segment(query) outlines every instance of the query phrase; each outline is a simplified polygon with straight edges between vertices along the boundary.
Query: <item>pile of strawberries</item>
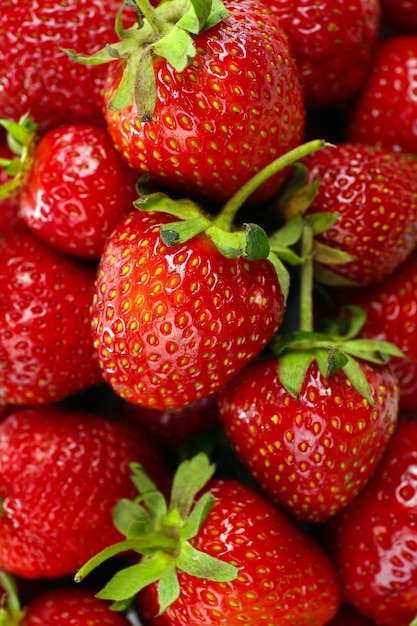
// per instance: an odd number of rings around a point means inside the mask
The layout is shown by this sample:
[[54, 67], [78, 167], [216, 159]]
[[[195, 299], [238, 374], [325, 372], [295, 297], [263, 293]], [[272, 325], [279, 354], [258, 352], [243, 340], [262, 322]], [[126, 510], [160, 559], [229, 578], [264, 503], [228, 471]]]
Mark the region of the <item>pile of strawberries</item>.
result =
[[282, 626], [417, 626], [417, 0], [151, 0], [5, 0], [0, 15], [0, 510], [0, 625], [5, 626]]

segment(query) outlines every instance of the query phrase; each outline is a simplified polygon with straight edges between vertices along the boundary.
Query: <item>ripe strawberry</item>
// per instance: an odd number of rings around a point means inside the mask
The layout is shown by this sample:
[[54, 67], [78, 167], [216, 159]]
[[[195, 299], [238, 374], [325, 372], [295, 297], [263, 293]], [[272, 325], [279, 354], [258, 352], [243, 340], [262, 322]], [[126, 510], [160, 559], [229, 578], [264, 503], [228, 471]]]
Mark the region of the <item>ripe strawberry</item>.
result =
[[112, 523], [112, 508], [120, 498], [131, 497], [135, 490], [130, 479], [129, 462], [142, 462], [160, 483], [168, 478], [163, 461], [158, 452], [139, 432], [123, 424], [80, 410], [71, 412], [56, 405], [18, 410], [0, 423], [0, 567], [9, 572], [29, 578], [57, 577], [73, 574], [84, 561], [108, 544], [118, 540], [119, 535]]
[[390, 151], [417, 154], [417, 132], [416, 128], [417, 106], [415, 95], [415, 79], [416, 75], [415, 60], [417, 53], [417, 36], [408, 36], [404, 35], [389, 38], [380, 42], [375, 55], [373, 67], [367, 82], [353, 105], [345, 131], [345, 141], [354, 142], [376, 145]]
[[[176, 10], [182, 15], [184, 3], [171, 0], [168, 14], [166, 2], [148, 11], [160, 28], [153, 35], [153, 43], [148, 43], [148, 31], [154, 29], [145, 18], [145, 28], [134, 28], [127, 30], [121, 42], [111, 45], [111, 55], [108, 48], [89, 60], [78, 56], [78, 60], [86, 62], [112, 62], [109, 67], [104, 96], [106, 105], [105, 114], [109, 131], [115, 144], [133, 167], [181, 193], [218, 202], [224, 202], [257, 171], [301, 142], [304, 124], [304, 108], [299, 78], [290, 53], [286, 36], [266, 7], [253, 0], [227, 0], [228, 16], [212, 26], [211, 13], [198, 34], [184, 47], [185, 55], [178, 59], [171, 43], [173, 37], [188, 37], [180, 24], [173, 26], [172, 13]], [[283, 172], [273, 177], [255, 194], [258, 200], [272, 197], [284, 180]], [[221, 17], [227, 14], [214, 3], [213, 7]], [[168, 30], [169, 34], [161, 40], [160, 33]], [[203, 10], [210, 4], [204, 1]]]
[[17, 120], [28, 111], [43, 130], [50, 129], [62, 123], [71, 123], [79, 121], [103, 122], [101, 90], [104, 82], [105, 71], [102, 67], [88, 68], [74, 64], [62, 50], [65, 46], [74, 48], [81, 52], [95, 50], [103, 46], [113, 34], [115, 17], [120, 4], [119, 0], [108, 0], [104, 9], [102, 0], [67, 0], [57, 3], [50, 0], [36, 0], [32, 2], [17, 0], [3, 1], [0, 20], [0, 118]]
[[96, 126], [78, 124], [61, 126], [47, 133], [42, 137], [30, 156], [31, 167], [20, 193], [20, 212], [24, 221], [45, 242], [64, 253], [83, 258], [99, 259], [106, 239], [121, 218], [131, 212], [133, 201], [139, 196], [135, 186], [139, 175], [129, 168], [114, 147], [107, 131]]
[[332, 520], [329, 531], [332, 557], [339, 569], [345, 599], [363, 613], [383, 626], [409, 626], [417, 612], [417, 548], [415, 526], [417, 511], [415, 470], [417, 457], [417, 421], [401, 419], [394, 434], [389, 443], [385, 454], [373, 477], [363, 491], [342, 513]]
[[382, 18], [390, 27], [395, 29], [401, 33], [410, 33], [417, 34], [417, 0], [381, 0], [381, 6]]
[[[117, 394], [128, 401], [157, 409], [176, 408], [195, 402], [216, 392], [249, 361], [257, 355], [277, 330], [285, 309], [285, 300], [273, 264], [267, 259], [249, 261], [242, 256], [228, 258], [221, 253], [205, 233], [198, 234], [189, 241], [168, 247], [161, 238], [160, 228], [172, 223], [172, 216], [165, 213], [144, 212], [137, 211], [121, 222], [108, 240], [99, 266], [92, 312], [94, 340], [104, 377]], [[172, 202], [162, 200], [169, 210]]]
[[94, 268], [63, 256], [38, 240], [24, 225], [20, 224], [7, 234], [0, 234], [0, 288], [2, 295], [0, 306], [0, 397], [1, 403], [22, 404], [40, 404], [59, 400], [79, 391], [86, 389], [103, 380], [95, 353], [90, 330], [90, 308], [93, 296], [95, 273]]
[[392, 367], [400, 383], [400, 410], [405, 411], [417, 411], [417, 340], [416, 317], [415, 313], [417, 306], [417, 254], [415, 250], [410, 256], [395, 272], [380, 283], [367, 288], [350, 290], [349, 295], [344, 292], [340, 295], [335, 291], [334, 296], [338, 307], [347, 301], [362, 308], [366, 315], [366, 321], [361, 330], [362, 337], [390, 341], [401, 349], [406, 358], [392, 358]]
[[[167, 510], [161, 501], [147, 516], [146, 535], [139, 529], [138, 521], [144, 517], [138, 506], [134, 509], [126, 502], [116, 510], [115, 520], [129, 538], [98, 555], [78, 573], [77, 579], [83, 578], [95, 565], [118, 550], [132, 549], [146, 554], [139, 563], [117, 572], [97, 597], [124, 602], [139, 592], [138, 603], [145, 625], [179, 626], [185, 624], [204, 626], [271, 623], [293, 626], [323, 626], [336, 614], [340, 601], [338, 582], [331, 562], [316, 542], [269, 502], [248, 486], [233, 480], [214, 480], [205, 487], [214, 470], [206, 456], [201, 453], [180, 465], [174, 479], [172, 497]], [[155, 496], [154, 487], [148, 476], [144, 482], [140, 468], [136, 468], [135, 479], [147, 507]], [[150, 545], [160, 546], [158, 550], [149, 549]]]
[[[331, 263], [325, 265], [338, 274], [362, 285], [375, 283], [394, 271], [417, 245], [417, 163], [414, 159], [382, 150], [370, 145], [342, 144], [334, 147], [328, 147], [306, 157], [303, 161], [308, 169], [308, 181], [312, 182], [318, 177], [320, 181], [317, 193], [306, 214], [329, 212], [340, 216], [334, 225], [317, 236], [316, 240], [319, 244], [335, 248], [353, 257], [351, 261], [336, 265]], [[318, 247], [316, 251], [316, 260], [320, 262], [322, 254], [326, 263], [327, 249]]]
[[356, 0], [347, 3], [343, 0], [319, 0], [307, 6], [305, 0], [273, 0], [267, 4], [271, 11], [279, 18], [281, 26], [287, 34], [299, 73], [306, 105], [314, 107], [326, 106], [346, 100], [360, 90], [364, 83], [372, 63], [372, 57], [378, 32], [380, 12], [379, 0]]
[[321, 373], [316, 362], [311, 363], [304, 378], [301, 390], [296, 397], [287, 390], [278, 374], [285, 363], [278, 358], [273, 357], [251, 363], [222, 390], [219, 401], [221, 420], [228, 437], [241, 460], [270, 498], [300, 519], [312, 522], [323, 521], [345, 506], [362, 488], [374, 470], [394, 429], [397, 417], [398, 389], [393, 374], [385, 368], [363, 362], [360, 366], [374, 393], [374, 406], [369, 403], [349, 382], [344, 372], [337, 372], [326, 379]]

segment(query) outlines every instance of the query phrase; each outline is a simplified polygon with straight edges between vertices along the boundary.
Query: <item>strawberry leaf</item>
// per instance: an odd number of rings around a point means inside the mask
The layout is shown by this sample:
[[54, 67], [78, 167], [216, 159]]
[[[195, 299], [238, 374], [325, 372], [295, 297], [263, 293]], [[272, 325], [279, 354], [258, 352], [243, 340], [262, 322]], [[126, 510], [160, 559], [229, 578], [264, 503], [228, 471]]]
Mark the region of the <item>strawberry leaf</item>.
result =
[[178, 558], [176, 559], [177, 567], [190, 575], [209, 580], [221, 582], [232, 580], [238, 576], [238, 568], [232, 565], [201, 551], [194, 548], [189, 542], [183, 544], [182, 550]]
[[354, 359], [350, 357], [342, 369], [354, 387], [372, 406], [375, 402], [371, 388], [361, 367], [359, 363]]
[[183, 518], [188, 516], [193, 505], [195, 497], [214, 474], [215, 470], [215, 466], [209, 462], [208, 458], [205, 454], [201, 453], [189, 460], [185, 460], [178, 468], [174, 477], [172, 486], [171, 497], [169, 508], [170, 510], [177, 509]]
[[179, 597], [180, 591], [180, 587], [178, 579], [177, 570], [174, 562], [170, 562], [165, 568], [160, 577], [158, 585], [158, 592], [159, 610], [158, 615], [162, 615], [171, 604]]
[[308, 368], [315, 359], [315, 355], [313, 351], [307, 351], [299, 350], [295, 352], [289, 352], [282, 354], [279, 360], [278, 373], [280, 381], [283, 386], [293, 397], [297, 398], [301, 391], [306, 375]]
[[203, 523], [214, 504], [214, 498], [211, 493], [205, 493], [197, 502], [194, 506], [186, 521], [181, 529], [181, 539], [188, 540], [197, 535]]
[[166, 559], [159, 554], [146, 559], [139, 563], [129, 566], [117, 572], [113, 576], [107, 584], [96, 594], [98, 598], [108, 600], [123, 601], [134, 597], [140, 591], [160, 578], [166, 566]]
[[151, 521], [149, 514], [138, 502], [122, 498], [115, 506], [113, 510], [113, 522], [118, 531], [123, 535], [127, 536], [129, 539], [134, 537], [128, 536], [132, 523], [139, 524], [143, 527], [143, 532], [139, 533], [144, 535]]

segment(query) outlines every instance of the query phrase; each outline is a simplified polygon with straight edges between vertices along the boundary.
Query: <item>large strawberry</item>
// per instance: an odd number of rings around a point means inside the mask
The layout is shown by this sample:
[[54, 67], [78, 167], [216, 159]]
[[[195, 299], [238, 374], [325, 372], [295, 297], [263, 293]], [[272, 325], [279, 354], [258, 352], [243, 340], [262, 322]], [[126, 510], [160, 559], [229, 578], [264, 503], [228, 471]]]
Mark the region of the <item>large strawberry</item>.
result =
[[0, 309], [0, 401], [15, 404], [39, 404], [59, 400], [101, 382], [102, 377], [94, 349], [90, 328], [90, 307], [92, 302], [95, 273], [94, 268], [68, 258], [44, 244], [27, 229], [26, 225], [21, 223], [9, 232], [0, 234], [0, 289], [2, 294]]
[[372, 70], [366, 84], [361, 91], [353, 105], [345, 132], [345, 141], [377, 145], [387, 150], [417, 154], [417, 102], [415, 96], [415, 60], [417, 53], [417, 36], [408, 36], [404, 35], [389, 38], [380, 42], [376, 52]]
[[145, 506], [141, 507], [137, 499], [133, 502], [123, 501], [115, 510], [115, 522], [128, 539], [110, 547], [95, 557], [78, 572], [77, 580], [81, 579], [106, 558], [121, 551], [134, 551], [144, 555], [140, 561], [116, 573], [97, 597], [115, 600], [120, 609], [140, 591], [138, 599], [140, 611], [147, 625], [179, 626], [185, 624], [205, 626], [248, 624], [287, 624], [291, 626], [324, 626], [336, 613], [340, 602], [338, 582], [331, 562], [315, 541], [303, 532], [279, 510], [248, 486], [233, 480], [215, 480], [206, 485], [214, 470], [205, 455], [201, 453], [180, 465], [174, 479], [172, 495], [169, 504], [156, 499], [153, 482], [137, 466], [132, 469]]
[[300, 77], [305, 102], [309, 107], [325, 106], [346, 100], [360, 90], [364, 83], [371, 66], [373, 52], [378, 32], [380, 11], [379, 0], [356, 0], [348, 2], [344, 0], [317, 0], [309, 5], [303, 0], [271, 0], [267, 3], [270, 9], [280, 19], [280, 24], [288, 36], [291, 48]]
[[164, 468], [164, 463], [157, 451], [139, 431], [125, 425], [85, 411], [69, 411], [57, 406], [19, 409], [0, 423], [0, 567], [8, 572], [30, 578], [47, 578], [73, 574], [80, 565], [97, 551], [117, 540], [119, 536], [112, 522], [112, 508], [120, 498], [133, 496], [135, 490], [131, 482], [128, 462], [139, 461], [152, 472], [159, 484], [167, 480], [168, 473]]
[[[154, 10], [146, 0], [136, 4], [145, 12], [145, 20], [139, 15], [139, 25], [126, 30], [119, 29], [122, 39], [89, 58], [75, 55], [78, 60], [88, 63], [110, 62], [105, 92], [106, 116], [109, 131], [115, 143], [133, 167], [184, 193], [224, 202], [255, 172], [300, 143], [304, 125], [304, 108], [299, 80], [284, 32], [265, 6], [253, 0], [227, 0], [224, 7], [218, 2], [185, 3], [174, 0], [163, 2]], [[273, 177], [256, 195], [258, 199], [272, 196], [283, 181], [283, 172]]]
[[103, 121], [101, 91], [103, 87], [105, 71], [101, 68], [89, 68], [75, 65], [61, 49], [65, 46], [74, 48], [80, 53], [99, 49], [113, 36], [114, 20], [120, 4], [119, 0], [108, 0], [104, 6], [102, 0], [67, 0], [58, 3], [47, 0], [36, 0], [30, 3], [17, 0], [10, 0], [2, 3], [0, 19], [0, 118], [17, 120], [28, 111], [44, 130], [62, 123], [81, 121]]
[[[328, 212], [340, 216], [332, 227], [317, 235], [316, 261], [324, 260], [325, 266], [321, 265], [323, 278], [323, 269], [330, 270], [361, 285], [366, 285], [377, 282], [394, 271], [417, 245], [417, 162], [413, 159], [368, 145], [354, 144], [341, 144], [328, 147], [306, 157], [303, 161], [308, 169], [308, 184], [316, 179], [320, 180], [316, 194], [306, 214]], [[329, 247], [350, 256], [350, 260], [341, 264], [332, 264], [332, 256], [328, 255]]]
[[0, 121], [8, 130], [10, 139], [17, 150], [10, 162], [1, 162], [6, 171], [14, 167], [14, 176], [0, 188], [0, 198], [12, 193], [19, 193], [19, 204], [20, 214], [31, 230], [46, 243], [66, 254], [88, 259], [99, 259], [106, 239], [121, 218], [132, 210], [133, 201], [139, 196], [135, 186], [139, 175], [127, 165], [115, 148], [106, 129], [90, 124], [64, 124], [44, 134], [40, 139], [37, 135], [36, 126], [25, 116], [20, 123]]
[[401, 419], [378, 468], [365, 489], [342, 513], [332, 520], [330, 527], [330, 546], [332, 557], [339, 569], [345, 599], [363, 613], [382, 626], [411, 626], [411, 621], [417, 616], [417, 559], [416, 526], [417, 506], [416, 497], [417, 421]]

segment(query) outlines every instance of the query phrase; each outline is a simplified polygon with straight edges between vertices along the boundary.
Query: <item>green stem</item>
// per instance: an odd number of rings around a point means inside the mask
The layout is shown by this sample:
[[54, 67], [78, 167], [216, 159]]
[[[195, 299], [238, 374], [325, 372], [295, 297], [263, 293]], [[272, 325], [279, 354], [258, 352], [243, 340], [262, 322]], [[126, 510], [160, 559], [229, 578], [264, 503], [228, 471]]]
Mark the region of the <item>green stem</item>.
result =
[[244, 203], [252, 194], [256, 189], [264, 183], [272, 176], [282, 170], [298, 161], [309, 154], [323, 148], [327, 143], [323, 140], [313, 140], [299, 146], [276, 159], [258, 172], [248, 181], [229, 199], [220, 212], [213, 221], [213, 224], [225, 230], [230, 230], [238, 211]]
[[314, 275], [313, 264], [313, 226], [304, 219], [301, 247], [302, 264], [301, 269], [300, 302], [300, 331], [313, 332], [313, 279]]
[[158, 16], [156, 11], [154, 7], [150, 4], [149, 0], [134, 0], [135, 3], [144, 17], [148, 22], [155, 34], [160, 34], [161, 36], [164, 32], [163, 23]]

